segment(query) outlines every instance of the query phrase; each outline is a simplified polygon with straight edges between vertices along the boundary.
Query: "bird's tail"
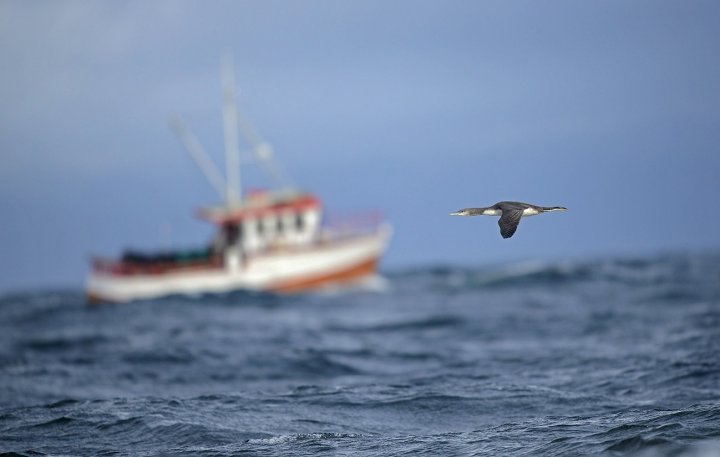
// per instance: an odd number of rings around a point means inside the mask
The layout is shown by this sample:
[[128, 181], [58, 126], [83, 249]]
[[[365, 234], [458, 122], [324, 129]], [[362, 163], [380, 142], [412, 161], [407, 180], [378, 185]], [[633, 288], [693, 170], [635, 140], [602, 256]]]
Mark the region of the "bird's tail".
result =
[[557, 211], [564, 211], [568, 209], [566, 207], [556, 206], [553, 207], [542, 207], [542, 212]]

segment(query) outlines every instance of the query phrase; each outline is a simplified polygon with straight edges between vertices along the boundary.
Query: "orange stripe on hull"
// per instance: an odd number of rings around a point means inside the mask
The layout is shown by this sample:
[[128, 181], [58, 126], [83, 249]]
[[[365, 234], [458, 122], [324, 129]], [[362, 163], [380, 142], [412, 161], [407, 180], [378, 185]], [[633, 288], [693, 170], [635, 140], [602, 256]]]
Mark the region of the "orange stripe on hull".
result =
[[343, 270], [339, 270], [315, 276], [296, 279], [290, 281], [275, 283], [268, 288], [269, 291], [284, 293], [290, 293], [310, 290], [337, 283], [349, 282], [372, 274], [376, 271], [378, 258], [373, 258]]
[[115, 303], [115, 301], [101, 296], [97, 294], [90, 292], [86, 292], [86, 305], [99, 305], [105, 303]]

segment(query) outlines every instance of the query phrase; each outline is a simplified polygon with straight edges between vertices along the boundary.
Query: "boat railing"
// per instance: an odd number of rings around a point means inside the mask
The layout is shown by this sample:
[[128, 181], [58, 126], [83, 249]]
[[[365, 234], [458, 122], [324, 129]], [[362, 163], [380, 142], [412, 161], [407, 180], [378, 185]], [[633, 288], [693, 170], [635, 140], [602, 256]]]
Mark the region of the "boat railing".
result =
[[322, 226], [322, 238], [338, 238], [377, 233], [384, 221], [383, 215], [379, 210], [368, 211], [347, 213], [332, 212], [325, 215]]

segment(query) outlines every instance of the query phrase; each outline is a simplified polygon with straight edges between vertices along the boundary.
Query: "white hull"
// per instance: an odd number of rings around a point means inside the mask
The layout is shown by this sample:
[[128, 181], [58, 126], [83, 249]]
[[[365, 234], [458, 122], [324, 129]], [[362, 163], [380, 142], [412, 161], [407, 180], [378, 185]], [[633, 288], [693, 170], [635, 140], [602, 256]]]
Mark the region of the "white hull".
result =
[[174, 271], [160, 274], [144, 274], [126, 275], [97, 271], [92, 272], [88, 280], [86, 289], [88, 298], [92, 301], [124, 302], [141, 299], [150, 299], [177, 294], [223, 293], [235, 290], [247, 290], [281, 292], [292, 292], [319, 288], [357, 280], [374, 274], [377, 262], [384, 250], [391, 231], [385, 227], [372, 234], [314, 244], [299, 248], [279, 250], [252, 256], [234, 266]]

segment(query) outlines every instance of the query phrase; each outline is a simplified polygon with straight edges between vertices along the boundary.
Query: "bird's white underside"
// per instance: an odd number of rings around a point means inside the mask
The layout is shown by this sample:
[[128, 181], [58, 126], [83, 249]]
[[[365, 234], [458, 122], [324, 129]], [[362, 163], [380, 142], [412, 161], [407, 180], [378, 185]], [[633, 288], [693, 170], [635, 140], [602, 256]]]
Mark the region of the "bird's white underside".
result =
[[[533, 216], [539, 214], [539, 211], [536, 210], [532, 208], [524, 208], [522, 216], [524, 217]], [[483, 215], [496, 216], [501, 216], [502, 214], [502, 210], [496, 209], [488, 209], [483, 212]]]

